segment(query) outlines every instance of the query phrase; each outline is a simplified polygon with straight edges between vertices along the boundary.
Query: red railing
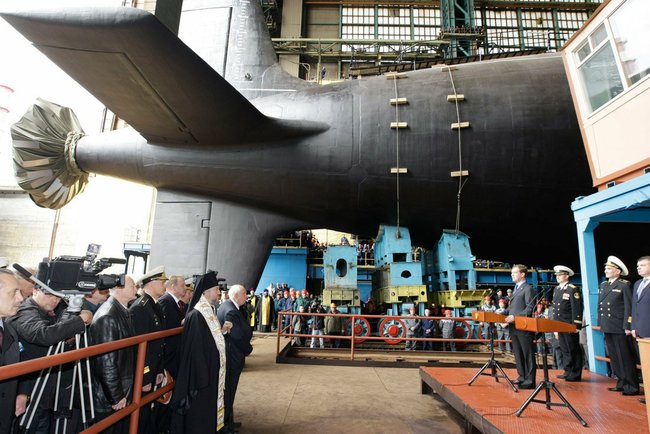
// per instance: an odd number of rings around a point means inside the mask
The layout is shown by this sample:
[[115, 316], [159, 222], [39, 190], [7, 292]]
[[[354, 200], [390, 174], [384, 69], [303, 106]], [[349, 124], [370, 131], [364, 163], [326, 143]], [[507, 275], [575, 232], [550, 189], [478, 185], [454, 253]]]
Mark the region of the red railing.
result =
[[133, 395], [130, 404], [81, 432], [84, 434], [99, 433], [125, 417], [131, 414], [129, 433], [134, 434], [138, 433], [139, 409], [145, 405], [149, 404], [172, 389], [176, 385], [173, 381], [161, 388], [142, 396], [142, 387], [147, 346], [147, 342], [180, 334], [182, 331], [182, 327], [133, 337], [70, 351], [6, 366], [0, 367], [0, 382], [12, 378], [75, 361], [137, 345], [138, 347], [134, 377]]
[[[291, 338], [296, 337], [305, 338], [350, 340], [350, 360], [354, 360], [356, 341], [360, 340], [365, 341], [396, 341], [400, 342], [405, 341], [428, 342], [438, 342], [479, 343], [489, 343], [491, 339], [476, 338], [472, 338], [472, 328], [469, 322], [476, 322], [470, 317], [435, 317], [386, 315], [352, 314], [310, 313], [305, 313], [282, 311], [278, 315], [276, 355], [280, 355], [281, 337], [287, 337]], [[456, 338], [452, 339], [444, 338], [422, 338], [401, 336], [389, 337], [385, 336], [359, 335], [354, 332], [354, 325], [357, 318], [397, 319], [402, 320], [406, 318], [441, 320], [454, 320], [457, 324], [463, 324], [469, 334], [469, 338]], [[328, 316], [339, 316], [348, 319], [351, 323], [351, 333], [340, 335], [316, 335], [300, 333], [293, 333], [293, 317], [298, 315], [310, 317], [317, 316], [327, 317]], [[284, 316], [291, 318], [287, 327], [282, 327], [283, 319]], [[493, 341], [495, 344], [502, 343], [511, 343], [511, 340], [499, 340], [495, 338]], [[477, 331], [478, 336], [482, 336], [480, 324]]]

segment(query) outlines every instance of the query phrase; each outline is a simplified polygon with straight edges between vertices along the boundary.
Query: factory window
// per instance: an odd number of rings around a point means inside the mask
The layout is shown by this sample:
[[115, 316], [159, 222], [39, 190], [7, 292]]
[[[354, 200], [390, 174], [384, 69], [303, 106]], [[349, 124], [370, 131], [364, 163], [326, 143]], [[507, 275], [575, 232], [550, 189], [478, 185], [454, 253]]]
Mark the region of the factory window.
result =
[[407, 254], [405, 253], [393, 253], [393, 262], [406, 262], [407, 256]]
[[606, 44], [600, 48], [582, 64], [579, 68], [581, 75], [592, 111], [597, 109], [610, 100], [619, 94], [623, 92], [623, 85], [617, 67], [612, 48], [610, 44]]
[[650, 14], [650, 3], [646, 0], [628, 0], [592, 32], [588, 35], [585, 41], [573, 52], [586, 96], [592, 112], [596, 110], [623, 92], [628, 87], [650, 74], [650, 47], [647, 42], [650, 37], [650, 29], [647, 25], [647, 18]]
[[346, 260], [341, 258], [337, 260], [336, 265], [336, 273], [338, 277], [345, 277], [347, 274], [347, 262]]
[[650, 73], [650, 27], [647, 22], [650, 15], [650, 2], [646, 0], [630, 0], [613, 14], [610, 20], [613, 36], [613, 40], [619, 56], [628, 86], [637, 82]]

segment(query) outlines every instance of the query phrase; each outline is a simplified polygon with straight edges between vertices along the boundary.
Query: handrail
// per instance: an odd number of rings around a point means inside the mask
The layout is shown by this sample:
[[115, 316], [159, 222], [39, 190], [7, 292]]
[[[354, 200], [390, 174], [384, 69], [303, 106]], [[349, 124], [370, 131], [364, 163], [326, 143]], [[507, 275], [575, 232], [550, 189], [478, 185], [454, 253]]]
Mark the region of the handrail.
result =
[[127, 416], [131, 415], [129, 430], [129, 434], [137, 434], [140, 408], [152, 402], [175, 387], [176, 382], [172, 381], [162, 388], [142, 396], [142, 387], [147, 346], [147, 342], [177, 335], [183, 331], [182, 326], [172, 329], [146, 334], [104, 343], [49, 356], [0, 367], [0, 382], [8, 379], [22, 376], [29, 373], [110, 352], [138, 345], [134, 377], [133, 396], [130, 404], [91, 426], [81, 433], [86, 434], [92, 434], [100, 432]]
[[[445, 319], [451, 319], [469, 326], [468, 322], [482, 323], [469, 317], [412, 316], [367, 314], [316, 313], [304, 312], [304, 313], [289, 311], [280, 311], [278, 317], [276, 355], [280, 355], [280, 339], [282, 336], [291, 338], [295, 337], [306, 338], [341, 339], [351, 341], [350, 350], [350, 359], [354, 361], [355, 344], [355, 340], [358, 339], [373, 341], [384, 341], [389, 338], [391, 341], [442, 342], [477, 343], [489, 343], [491, 339], [475, 338], [471, 338], [471, 332], [469, 339], [463, 338], [430, 338], [399, 336], [394, 337], [376, 336], [358, 336], [352, 328], [351, 334], [335, 335], [318, 335], [293, 333], [293, 320], [289, 321], [288, 327], [282, 327], [283, 320], [282, 316], [309, 316], [307, 317], [320, 316], [324, 317], [331, 316], [339, 316], [345, 318], [349, 318], [353, 324], [357, 318], [389, 318], [400, 319], [411, 318], [420, 319], [425, 318], [437, 321]], [[509, 343], [513, 341], [505, 340], [494, 339], [493, 343]], [[283, 332], [288, 329], [288, 333]]]

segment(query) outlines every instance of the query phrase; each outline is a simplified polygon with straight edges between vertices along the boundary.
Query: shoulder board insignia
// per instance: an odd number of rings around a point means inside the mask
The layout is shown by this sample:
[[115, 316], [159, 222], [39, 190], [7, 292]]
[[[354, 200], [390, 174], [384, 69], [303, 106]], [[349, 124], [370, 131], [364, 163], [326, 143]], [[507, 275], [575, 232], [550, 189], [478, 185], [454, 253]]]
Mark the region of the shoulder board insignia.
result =
[[572, 284], [569, 284], [568, 287], [572, 288], [576, 288], [576, 286]]
[[624, 283], [628, 285], [630, 284], [630, 281], [628, 281], [624, 279], [618, 279], [623, 283]]
[[574, 294], [574, 298], [576, 299], [580, 299], [580, 292], [575, 292]]

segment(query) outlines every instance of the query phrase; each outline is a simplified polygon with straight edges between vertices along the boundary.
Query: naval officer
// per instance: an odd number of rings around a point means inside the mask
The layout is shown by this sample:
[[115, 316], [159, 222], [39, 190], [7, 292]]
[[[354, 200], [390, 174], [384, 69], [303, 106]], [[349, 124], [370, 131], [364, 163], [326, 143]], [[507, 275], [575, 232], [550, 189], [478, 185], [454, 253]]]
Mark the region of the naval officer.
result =
[[600, 328], [603, 333], [613, 373], [618, 379], [615, 387], [609, 388], [610, 391], [621, 392], [625, 395], [637, 395], [639, 391], [639, 384], [632, 340], [628, 337], [631, 333], [631, 293], [630, 282], [620, 277], [628, 275], [628, 269], [622, 261], [615, 256], [609, 256], [605, 265], [605, 275], [607, 279], [599, 285], [598, 320]]
[[[150, 271], [139, 279], [135, 284], [143, 288], [143, 295], [133, 303], [129, 309], [132, 316], [136, 336], [160, 331], [165, 330], [165, 318], [162, 310], [157, 301], [165, 294], [165, 288], [164, 283], [167, 279], [163, 265]], [[145, 361], [142, 392], [149, 392], [161, 386], [163, 378], [164, 364], [164, 339], [158, 339], [147, 343], [147, 351]], [[138, 432], [143, 434], [150, 433], [157, 433], [157, 420], [158, 404], [155, 404], [153, 411], [150, 405], [143, 406], [140, 410], [140, 414]]]
[[583, 358], [582, 349], [580, 345], [578, 330], [582, 327], [583, 321], [583, 301], [580, 289], [574, 285], [569, 283], [569, 278], [574, 275], [574, 271], [566, 266], [558, 265], [553, 268], [558, 284], [555, 288], [553, 294], [553, 319], [576, 326], [576, 331], [569, 333], [556, 333], [556, 337], [559, 342], [565, 373], [557, 377], [569, 381], [581, 381], [582, 368], [584, 363]]

